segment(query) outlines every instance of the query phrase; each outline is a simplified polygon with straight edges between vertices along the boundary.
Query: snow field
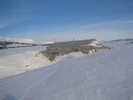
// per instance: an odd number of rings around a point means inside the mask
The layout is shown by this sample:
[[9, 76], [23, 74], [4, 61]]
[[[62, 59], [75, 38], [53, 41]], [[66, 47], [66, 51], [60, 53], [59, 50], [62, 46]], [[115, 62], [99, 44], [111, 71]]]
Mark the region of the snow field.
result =
[[10, 98], [12, 97], [17, 99], [15, 100], [133, 100], [133, 66], [133, 60], [132, 62], [133, 56], [133, 44], [131, 44], [118, 49], [114, 49], [106, 51], [83, 56], [78, 58], [71, 59], [56, 63], [47, 67], [42, 68], [23, 73], [18, 75], [9, 77], [2, 79], [0, 79], [0, 99], [4, 99], [10, 96]]
[[6, 77], [12, 75], [21, 73], [26, 71], [35, 69], [40, 67], [49, 65], [50, 63], [50, 61], [45, 57], [38, 52], [33, 51], [30, 51], [26, 52], [17, 54], [7, 55], [9, 56], [0, 57], [0, 78]]
[[27, 71], [36, 69], [42, 67], [43, 67], [56, 63], [60, 61], [66, 60], [71, 58], [75, 58], [83, 56], [83, 54], [79, 52], [80, 53], [76, 53], [74, 52], [67, 55], [59, 56], [52, 62], [51, 62], [44, 56], [40, 53], [38, 52], [41, 50], [45, 50], [45, 48], [43, 47], [24, 47], [26, 48], [21, 48], [5, 49], [0, 51], [0, 78], [4, 78], [10, 76], [22, 73]]
[[8, 49], [4, 49], [0, 51], [0, 78], [2, 78], [17, 74], [30, 70], [31, 70], [49, 65], [51, 62], [44, 56], [39, 53], [39, 50], [45, 49], [45, 47], [26, 47], [24, 48], [16, 48]]

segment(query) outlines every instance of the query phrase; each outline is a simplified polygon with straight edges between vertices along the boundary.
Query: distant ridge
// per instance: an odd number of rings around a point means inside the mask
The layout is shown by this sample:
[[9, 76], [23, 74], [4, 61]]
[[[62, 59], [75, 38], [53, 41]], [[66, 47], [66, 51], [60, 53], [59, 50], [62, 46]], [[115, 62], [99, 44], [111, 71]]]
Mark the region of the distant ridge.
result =
[[10, 38], [0, 37], [0, 41], [15, 42], [26, 43], [34, 43], [34, 40], [30, 39], [26, 39], [18, 38]]

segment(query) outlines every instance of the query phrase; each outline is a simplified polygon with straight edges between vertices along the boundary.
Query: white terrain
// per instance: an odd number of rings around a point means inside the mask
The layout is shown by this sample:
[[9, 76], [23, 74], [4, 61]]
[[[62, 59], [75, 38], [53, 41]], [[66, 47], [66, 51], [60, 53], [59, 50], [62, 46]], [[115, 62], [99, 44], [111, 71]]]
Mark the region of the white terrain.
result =
[[35, 41], [31, 39], [27, 39], [15, 38], [10, 38], [0, 37], [0, 41], [15, 42], [28, 43], [34, 43]]
[[102, 42], [106, 45], [111, 47], [112, 49], [105, 51], [91, 54], [87, 55], [84, 55], [80, 53], [71, 53], [71, 54], [58, 57], [52, 62], [48, 61], [48, 59], [39, 53], [40, 50], [44, 50], [46, 48], [43, 46], [30, 47], [22, 48], [16, 48], [4, 49], [0, 50], [0, 100], [133, 100], [133, 40], [128, 41], [120, 40], [121, 41], [106, 42]]

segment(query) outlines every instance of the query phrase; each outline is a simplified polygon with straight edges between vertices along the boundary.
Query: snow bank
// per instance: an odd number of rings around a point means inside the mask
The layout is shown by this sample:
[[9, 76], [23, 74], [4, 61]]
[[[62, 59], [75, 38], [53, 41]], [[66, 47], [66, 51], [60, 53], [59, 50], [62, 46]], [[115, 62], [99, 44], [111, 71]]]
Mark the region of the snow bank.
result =
[[65, 55], [63, 55], [58, 56], [54, 59], [53, 63], [58, 63], [56, 62], [67, 60], [73, 58], [78, 58], [83, 56], [86, 55], [80, 52], [73, 52]]
[[7, 98], [14, 98], [14, 100], [133, 100], [133, 66], [133, 60], [132, 62], [133, 56], [133, 44], [122, 47], [122, 48], [118, 49], [114, 49], [89, 55], [87, 55], [83, 57], [66, 60], [47, 67], [32, 71], [28, 72], [15, 76], [9, 77], [4, 79], [0, 79], [0, 99], [5, 100], [7, 100]]
[[13, 75], [25, 72], [26, 71], [31, 70], [45, 66], [49, 65], [50, 64], [52, 63], [44, 56], [39, 53], [39, 50], [43, 50], [46, 48], [44, 47], [39, 46], [37, 47], [32, 47], [18, 48], [14, 48], [10, 49], [0, 50], [0, 78], [2, 78]]
[[103, 45], [97, 41], [93, 41], [92, 43], [88, 44], [88, 45], [96, 47], [102, 47]]
[[16, 48], [10, 49], [0, 50], [0, 78], [4, 78], [9, 76], [18, 74], [31, 70], [46, 66], [54, 64], [60, 61], [63, 61], [71, 58], [75, 58], [83, 56], [83, 54], [79, 52], [80, 53], [74, 52], [66, 55], [60, 56], [59, 56], [52, 62], [51, 62], [46, 58], [48, 57], [46, 57], [39, 52], [39, 51], [44, 50], [47, 48], [45, 47], [38, 46], [36, 47], [30, 47], [20, 48]]
[[55, 42], [44, 42], [41, 44], [47, 44], [45, 45], [49, 44], [53, 44]]
[[27, 47], [29, 45], [25, 44], [9, 44], [8, 46], [7, 44], [7, 48], [14, 47]]

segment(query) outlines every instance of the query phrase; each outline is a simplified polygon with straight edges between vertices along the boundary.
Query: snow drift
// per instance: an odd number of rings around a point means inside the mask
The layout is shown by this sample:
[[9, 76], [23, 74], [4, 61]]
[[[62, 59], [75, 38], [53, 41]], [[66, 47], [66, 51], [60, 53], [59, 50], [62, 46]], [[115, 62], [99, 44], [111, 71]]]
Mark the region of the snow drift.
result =
[[13, 75], [19, 74], [27, 71], [36, 69], [42, 67], [43, 67], [56, 63], [60, 61], [66, 60], [71, 58], [75, 58], [83, 56], [83, 54], [79, 52], [79, 53], [74, 52], [66, 55], [57, 57], [53, 62], [51, 62], [43, 55], [38, 51], [43, 50], [47, 49], [46, 48], [46, 46], [35, 46], [37, 47], [33, 47], [17, 48], [13, 48], [0, 50], [0, 79], [3, 78]]
[[9, 77], [2, 79], [0, 79], [0, 99], [5, 100], [9, 99], [18, 100], [133, 100], [133, 60], [132, 62], [133, 56], [133, 44], [129, 44], [131, 45], [123, 46], [122, 48], [114, 49], [89, 55], [84, 56], [79, 58], [75, 58], [70, 60], [66, 60], [49, 66], [47, 67], [32, 71], [27, 72], [19, 75]]
[[0, 78], [4, 78], [9, 76], [21, 73], [26, 71], [31, 70], [45, 66], [49, 65], [50, 64], [51, 64], [49, 60], [48, 61], [46, 57], [45, 57], [39, 53], [39, 50], [43, 50], [46, 48], [43, 46], [37, 46], [35, 47], [16, 48], [13, 48], [0, 50]]

